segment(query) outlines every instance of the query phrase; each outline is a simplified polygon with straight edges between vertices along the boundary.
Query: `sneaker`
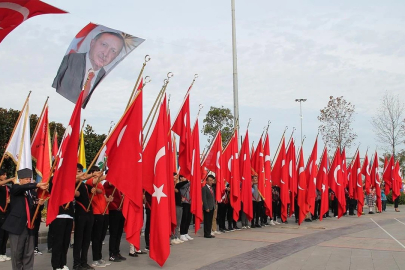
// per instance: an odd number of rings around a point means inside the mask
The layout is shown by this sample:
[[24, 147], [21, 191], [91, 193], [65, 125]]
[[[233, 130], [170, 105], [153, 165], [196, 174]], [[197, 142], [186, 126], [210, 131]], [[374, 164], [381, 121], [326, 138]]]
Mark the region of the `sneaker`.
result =
[[242, 229], [236, 226], [235, 227], [234, 229], [237, 231], [240, 231]]
[[219, 231], [215, 231], [213, 232], [217, 235], [223, 234]]
[[121, 262], [121, 261], [117, 256], [113, 255], [112, 254], [109, 258], [109, 261], [114, 262]]
[[226, 232], [224, 229], [220, 229], [219, 232], [223, 233], [227, 233]]
[[103, 268], [107, 266], [99, 261], [92, 261], [94, 262], [90, 265], [93, 267], [98, 267]]
[[124, 257], [119, 253], [115, 256], [122, 261], [125, 261], [127, 259]]
[[103, 240], [102, 245], [105, 245], [105, 242]]
[[184, 243], [184, 241], [183, 241], [178, 238], [176, 238], [177, 242], [182, 243]]
[[280, 223], [276, 221], [273, 222], [277, 225], [280, 225]]
[[42, 255], [43, 253], [38, 250], [38, 247], [35, 247], [34, 250], [34, 255]]
[[95, 269], [91, 266], [87, 264], [82, 264], [80, 269], [94, 270]]
[[273, 226], [275, 226], [276, 225], [272, 219], [269, 224]]
[[0, 262], [5, 262], [6, 261], [4, 257], [4, 255], [0, 255]]
[[128, 255], [131, 257], [138, 257], [138, 255], [135, 251], [135, 253], [129, 253]]
[[236, 230], [234, 228], [230, 228], [228, 229], [230, 232], [234, 232]]
[[[146, 253], [147, 252], [149, 251], [149, 247], [147, 247], [144, 249]], [[181, 239], [180, 238], [180, 240], [181, 240]]]
[[246, 226], [242, 226], [242, 229], [247, 229], [247, 227]]
[[103, 260], [105, 259], [100, 259], [102, 260], [98, 260], [100, 261], [107, 266], [111, 265], [111, 263], [107, 261]]
[[249, 229], [252, 227], [248, 226], [245, 228]]
[[185, 242], [188, 241], [188, 237], [187, 239], [186, 235], [181, 235], [180, 237], [180, 241], [181, 240]]
[[187, 234], [185, 234], [185, 237], [189, 240], [193, 240], [195, 239], [191, 237]]
[[52, 253], [52, 248], [49, 248], [47, 252], [48, 253]]
[[70, 269], [66, 266], [68, 265], [64, 265], [62, 269], [63, 270], [68, 270]]
[[78, 265], [74, 265], [73, 268], [73, 270], [81, 270], [82, 268], [79, 264]]

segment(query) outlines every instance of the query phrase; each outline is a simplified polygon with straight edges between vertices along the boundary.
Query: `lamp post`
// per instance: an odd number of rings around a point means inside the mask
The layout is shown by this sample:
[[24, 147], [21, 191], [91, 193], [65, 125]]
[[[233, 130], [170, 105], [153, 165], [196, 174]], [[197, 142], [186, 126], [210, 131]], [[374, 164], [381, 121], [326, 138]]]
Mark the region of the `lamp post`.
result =
[[300, 103], [300, 110], [301, 126], [301, 145], [302, 143], [302, 137], [303, 139], [302, 132], [302, 123], [303, 119], [302, 110], [302, 102], [304, 102], [308, 99], [304, 99], [300, 98], [302, 99], [295, 99], [295, 101]]

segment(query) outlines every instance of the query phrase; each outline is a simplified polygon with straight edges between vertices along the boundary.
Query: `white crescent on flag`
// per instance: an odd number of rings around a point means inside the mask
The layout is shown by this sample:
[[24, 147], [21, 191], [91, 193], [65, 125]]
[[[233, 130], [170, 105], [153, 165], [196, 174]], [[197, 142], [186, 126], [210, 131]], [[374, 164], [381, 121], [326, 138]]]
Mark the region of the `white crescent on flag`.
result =
[[186, 128], [187, 126], [187, 112], [184, 117], [184, 124]]
[[334, 179], [337, 185], [339, 186], [342, 185], [338, 183], [337, 178], [337, 173], [339, 169], [340, 171], [340, 165], [339, 165], [335, 168], [334, 173]]
[[156, 174], [156, 165], [160, 158], [162, 158], [165, 154], [165, 147], [163, 146], [158, 152], [156, 155], [154, 165], [154, 174]]
[[231, 162], [233, 158], [233, 157], [232, 155], [228, 161], [228, 169], [231, 173]]
[[221, 168], [219, 162], [219, 161], [221, 154], [219, 150], [217, 153], [216, 165], [219, 170]]
[[193, 176], [194, 169], [194, 165], [195, 159], [194, 160], [195, 153], [195, 149], [193, 149], [192, 156], [192, 160], [191, 175]]
[[118, 137], [117, 140], [117, 147], [119, 147], [120, 143], [125, 132], [127, 127], [127, 125], [125, 125], [120, 132]]
[[302, 188], [301, 188], [299, 184], [298, 185], [298, 189], [301, 190], [306, 190]]
[[289, 174], [292, 179], [292, 160], [290, 160], [289, 167]]
[[[22, 22], [28, 19], [29, 13], [31, 12], [27, 8], [22, 6], [15, 3], [5, 2], [1, 3], [0, 4], [0, 8], [8, 9], [13, 10], [19, 13], [23, 16]], [[0, 29], [2, 29], [1, 27]]]

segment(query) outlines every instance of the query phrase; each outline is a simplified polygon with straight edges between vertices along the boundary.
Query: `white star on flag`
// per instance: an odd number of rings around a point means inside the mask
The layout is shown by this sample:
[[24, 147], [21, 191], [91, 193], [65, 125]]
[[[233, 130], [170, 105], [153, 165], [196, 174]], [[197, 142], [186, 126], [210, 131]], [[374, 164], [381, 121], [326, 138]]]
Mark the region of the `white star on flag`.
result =
[[160, 199], [163, 197], [167, 197], [167, 195], [163, 193], [164, 183], [162, 186], [158, 188], [158, 187], [155, 186], [157, 185], [153, 185], [154, 190], [154, 194], [153, 192], [152, 197], [156, 197], [159, 205], [160, 201]]

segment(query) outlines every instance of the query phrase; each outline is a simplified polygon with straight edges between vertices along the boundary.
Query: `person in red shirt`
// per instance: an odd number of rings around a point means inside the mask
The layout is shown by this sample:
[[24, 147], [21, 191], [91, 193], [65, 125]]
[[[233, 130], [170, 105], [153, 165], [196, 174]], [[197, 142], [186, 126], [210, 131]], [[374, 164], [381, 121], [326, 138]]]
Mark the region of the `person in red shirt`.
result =
[[109, 242], [109, 255], [110, 261], [119, 262], [126, 259], [120, 254], [120, 246], [123, 230], [125, 219], [122, 213], [122, 202], [123, 198], [122, 194], [119, 190], [114, 187], [114, 185], [107, 180], [104, 184], [104, 188], [106, 197], [109, 198], [108, 208], [109, 214], [109, 231], [110, 235]]
[[[112, 200], [112, 198], [108, 198], [106, 197], [104, 188], [100, 181], [103, 180], [104, 176], [99, 178], [94, 178], [87, 181], [89, 186], [95, 188], [95, 192], [90, 195], [91, 204], [93, 211], [94, 220], [91, 237], [92, 245], [93, 262], [92, 265], [94, 267], [104, 267], [108, 264], [102, 258], [102, 242], [105, 236], [107, 231], [109, 218], [108, 215], [108, 208], [105, 214], [104, 214], [107, 204], [107, 202]], [[90, 168], [88, 173], [90, 174], [94, 172], [100, 171], [100, 167], [94, 166]]]

